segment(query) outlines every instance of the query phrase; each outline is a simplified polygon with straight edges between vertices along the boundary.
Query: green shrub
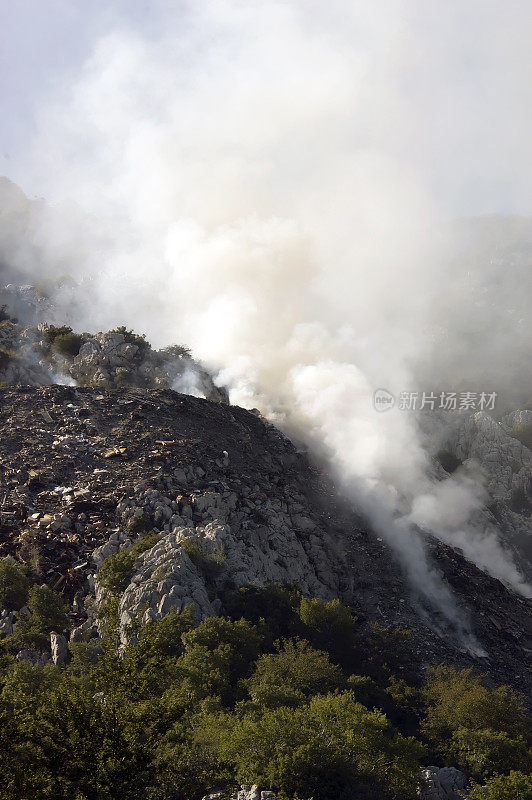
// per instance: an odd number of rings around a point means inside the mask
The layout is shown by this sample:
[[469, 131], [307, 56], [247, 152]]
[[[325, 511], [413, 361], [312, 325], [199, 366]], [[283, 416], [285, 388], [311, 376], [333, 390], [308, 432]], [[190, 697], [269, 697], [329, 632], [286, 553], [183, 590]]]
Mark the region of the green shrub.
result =
[[48, 345], [52, 346], [56, 338], [60, 336], [64, 336], [72, 333], [72, 328], [69, 326], [58, 326], [48, 325], [43, 332], [43, 336]]
[[192, 562], [203, 575], [207, 581], [213, 580], [220, 575], [224, 568], [225, 562], [225, 555], [222, 549], [218, 548], [210, 552], [205, 551], [196, 540], [185, 538], [180, 541], [181, 547], [187, 554]]
[[120, 594], [125, 591], [131, 580], [135, 561], [142, 553], [151, 548], [159, 541], [160, 536], [155, 531], [136, 541], [133, 546], [110, 556], [104, 560], [98, 572], [98, 581], [100, 585], [115, 595]]
[[55, 337], [52, 347], [57, 352], [66, 357], [74, 357], [78, 355], [83, 339], [83, 335], [70, 332], [71, 333], [62, 334]]
[[282, 707], [249, 717], [225, 714], [206, 718], [196, 732], [197, 740], [215, 751], [221, 762], [233, 765], [237, 781], [267, 786], [290, 797], [319, 800], [415, 800], [418, 789], [421, 749], [413, 739], [406, 739], [396, 732], [381, 712], [371, 711], [357, 703], [351, 691], [338, 694], [313, 697], [308, 704], [295, 709]]
[[305, 640], [286, 640], [278, 643], [276, 653], [262, 655], [258, 660], [253, 674], [246, 683], [249, 694], [254, 702], [265, 708], [273, 708], [284, 705], [293, 707], [300, 705], [312, 696], [318, 694], [325, 694], [345, 687], [345, 680], [340, 669], [329, 661], [327, 653], [314, 649]]
[[109, 331], [109, 333], [114, 333], [121, 334], [124, 338], [126, 343], [136, 345], [141, 352], [150, 346], [144, 334], [140, 335], [135, 333], [131, 330], [129, 330], [124, 326], [118, 326], [118, 327]]
[[47, 586], [34, 586], [29, 589], [27, 604], [30, 614], [18, 614], [16, 629], [12, 635], [6, 638], [6, 644], [9, 649], [32, 648], [43, 651], [49, 648], [50, 640], [50, 632], [55, 631], [61, 633], [68, 629], [68, 619], [65, 605], [61, 597]]
[[188, 347], [180, 345], [171, 345], [161, 349], [159, 352], [165, 356], [172, 359], [179, 358], [191, 358], [191, 351]]
[[357, 667], [357, 656], [358, 642], [356, 632], [356, 621], [349, 609], [338, 600], [325, 601], [315, 598], [302, 597], [297, 612], [305, 628], [303, 636], [311, 642], [313, 646], [328, 653], [332, 661], [351, 671]]
[[449, 749], [455, 763], [459, 765], [471, 778], [479, 780], [514, 769], [519, 770], [525, 770], [530, 767], [530, 763], [525, 740], [520, 737], [510, 737], [506, 732], [496, 731], [492, 729], [472, 730], [461, 728], [452, 733]]
[[145, 515], [140, 516], [133, 516], [129, 521], [128, 526], [128, 530], [133, 533], [148, 533], [151, 529], [151, 521], [149, 517]]
[[20, 564], [9, 559], [2, 559], [0, 562], [0, 609], [18, 610], [27, 603], [29, 583], [25, 568]]
[[516, 771], [512, 771], [507, 775], [497, 775], [486, 782], [485, 786], [478, 784], [473, 784], [469, 790], [463, 796], [470, 800], [532, 800], [532, 775], [526, 774]]
[[[466, 771], [475, 768], [479, 776], [485, 774], [480, 770], [485, 769], [489, 773], [502, 767], [505, 756], [513, 746], [517, 755], [521, 750], [520, 740], [527, 735], [527, 717], [523, 698], [508, 686], [500, 686], [494, 689], [486, 689], [480, 677], [473, 675], [471, 670], [458, 670], [449, 666], [442, 665], [429, 671], [423, 694], [427, 708], [421, 727], [424, 736], [437, 755], [453, 762]], [[515, 765], [512, 756], [505, 768], [510, 769]], [[471, 732], [469, 745], [467, 732]]]
[[79, 352], [83, 339], [82, 335], [73, 332], [71, 326], [48, 326], [44, 331], [44, 339], [53, 350], [68, 358], [76, 356]]
[[180, 691], [191, 701], [198, 702], [210, 697], [216, 697], [227, 706], [243, 695], [239, 681], [248, 677], [260, 652], [261, 638], [259, 631], [255, 627], [245, 620], [232, 621], [222, 617], [208, 617], [197, 627], [183, 634], [184, 654], [179, 658], [178, 663], [182, 678]]

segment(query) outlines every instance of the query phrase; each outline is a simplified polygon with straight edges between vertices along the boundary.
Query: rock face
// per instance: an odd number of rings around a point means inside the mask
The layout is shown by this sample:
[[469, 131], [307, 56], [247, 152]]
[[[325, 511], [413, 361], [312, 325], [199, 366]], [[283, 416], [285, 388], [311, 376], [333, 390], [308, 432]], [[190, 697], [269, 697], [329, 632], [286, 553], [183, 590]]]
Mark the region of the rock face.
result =
[[532, 442], [532, 411], [513, 411], [498, 422], [486, 412], [479, 412], [469, 415], [462, 415], [451, 425], [447, 419], [439, 443], [440, 451], [451, 455], [459, 465], [481, 474], [487, 496], [486, 506], [479, 512], [479, 523], [496, 536], [506, 546], [513, 550], [517, 562], [528, 579], [532, 579], [532, 451], [528, 448]]
[[427, 783], [426, 787], [420, 792], [420, 800], [462, 800], [462, 793], [467, 784], [467, 778], [462, 772], [453, 767], [447, 767], [441, 768], [429, 766], [423, 771], [422, 776]]
[[65, 662], [68, 654], [68, 644], [65, 636], [56, 632], [51, 632], [50, 637], [51, 654], [53, 663], [56, 664], [61, 664]]

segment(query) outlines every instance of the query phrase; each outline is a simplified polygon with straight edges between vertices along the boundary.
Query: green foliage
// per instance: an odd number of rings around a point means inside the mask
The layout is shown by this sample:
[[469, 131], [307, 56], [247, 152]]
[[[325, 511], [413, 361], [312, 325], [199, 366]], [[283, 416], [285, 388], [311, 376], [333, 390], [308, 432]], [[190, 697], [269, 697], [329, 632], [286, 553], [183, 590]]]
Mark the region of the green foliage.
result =
[[[195, 800], [215, 788], [231, 793], [239, 783], [256, 783], [292, 800], [414, 800], [421, 761], [456, 764], [488, 786], [485, 796], [477, 785], [469, 793], [474, 800], [505, 800], [530, 797], [524, 711], [520, 698], [507, 687], [488, 689], [473, 674], [442, 667], [429, 673], [427, 684], [420, 691], [395, 675], [404, 663], [404, 655], [374, 654], [367, 648], [372, 634], [387, 647], [407, 640], [395, 631], [359, 632], [349, 611], [336, 602], [302, 601], [299, 591], [277, 587], [241, 590], [226, 598], [232, 617], [212, 617], [198, 623], [190, 608], [144, 625], [137, 620], [132, 627], [131, 643], [118, 652], [116, 630], [109, 624], [104, 639], [69, 643], [70, 659], [64, 666], [34, 667], [9, 655], [24, 646], [49, 649], [49, 629], [62, 630], [68, 621], [59, 597], [44, 587], [33, 587], [28, 593], [29, 616], [20, 615], [15, 635], [0, 660], [0, 795], [7, 800]], [[135, 556], [158, 539], [144, 538], [129, 551], [129, 562], [114, 561], [106, 568], [110, 586], [121, 587]], [[422, 733], [432, 749], [426, 756], [419, 741], [419, 718], [423, 712]], [[116, 624], [118, 595], [109, 593], [110, 617]], [[350, 674], [352, 663], [360, 667], [360, 674]]]
[[5, 645], [10, 650], [16, 650], [22, 648], [34, 648], [41, 651], [48, 649], [51, 631], [64, 632], [68, 627], [68, 619], [65, 606], [61, 597], [47, 586], [32, 586], [28, 593], [27, 606], [30, 614], [18, 614], [17, 619], [16, 629], [12, 635], [5, 638]]
[[294, 709], [283, 707], [264, 711], [261, 715], [242, 718], [229, 714], [207, 717], [196, 733], [196, 740], [211, 746], [221, 760], [234, 766], [237, 780], [271, 787], [288, 795], [317, 800], [371, 800], [407, 800], [416, 798], [421, 750], [418, 744], [397, 734], [381, 712], [369, 710], [357, 703], [351, 691], [340, 694], [313, 697], [308, 704]]
[[83, 339], [82, 335], [74, 333], [70, 326], [48, 326], [44, 332], [44, 339], [52, 349], [66, 357], [75, 357], [79, 352]]
[[356, 621], [347, 607], [336, 599], [327, 602], [316, 598], [312, 599], [302, 596], [297, 613], [304, 626], [303, 634], [316, 648], [326, 651], [330, 656], [332, 661], [349, 670], [355, 669], [358, 661], [358, 642], [356, 632]]
[[475, 779], [482, 779], [510, 769], [523, 770], [529, 769], [531, 765], [529, 756], [524, 738], [518, 736], [510, 737], [508, 733], [491, 729], [477, 730], [461, 728], [453, 732], [449, 746], [449, 750], [454, 760], [468, 775]]
[[56, 326], [50, 325], [44, 329], [43, 336], [46, 342], [51, 346], [52, 346], [57, 336], [63, 336], [73, 332], [71, 326]]
[[416, 660], [413, 655], [410, 642], [412, 633], [407, 629], [382, 625], [378, 623], [372, 623], [364, 633], [363, 642], [364, 651], [363, 658], [364, 671], [380, 682], [386, 681], [393, 677], [404, 679], [415, 680], [415, 675], [413, 668]]
[[277, 643], [277, 653], [263, 655], [258, 659], [254, 673], [245, 684], [253, 701], [264, 708], [275, 708], [279, 706], [299, 706], [307, 699], [317, 694], [325, 694], [334, 690], [345, 688], [345, 679], [340, 669], [331, 663], [326, 652], [313, 649], [305, 640], [287, 640]]
[[473, 784], [469, 791], [464, 796], [471, 800], [532, 800], [532, 775], [523, 773], [518, 771], [512, 771], [507, 775], [497, 775], [486, 782], [485, 786], [478, 784]]
[[27, 577], [25, 568], [20, 564], [9, 559], [0, 559], [0, 609], [18, 610], [26, 604], [28, 595], [29, 581]]
[[423, 693], [427, 708], [421, 727], [423, 733], [428, 743], [439, 757], [452, 761], [460, 768], [479, 777], [526, 764], [526, 746], [527, 722], [525, 705], [521, 696], [507, 686], [500, 686], [494, 689], [487, 689], [480, 678], [473, 675], [471, 670], [457, 670], [452, 667], [443, 665], [430, 671]]
[[143, 515], [141, 516], [133, 516], [130, 520], [128, 524], [128, 528], [130, 532], [139, 534], [142, 533], [148, 533], [151, 529], [151, 522], [148, 516]]
[[166, 347], [159, 351], [161, 353], [165, 356], [171, 359], [180, 358], [191, 358], [191, 351], [188, 347], [181, 345], [171, 345]]
[[72, 358], [78, 355], [83, 339], [82, 335], [72, 332], [64, 334], [55, 337], [52, 347], [56, 351], [67, 358], [70, 357]]
[[236, 619], [244, 617], [254, 624], [262, 626], [267, 645], [271, 648], [276, 640], [296, 636], [302, 636], [304, 632], [300, 617], [297, 612], [301, 599], [301, 594], [293, 589], [275, 584], [271, 584], [263, 588], [252, 586], [242, 587], [224, 598], [224, 607], [231, 618]]
[[39, 702], [32, 707], [18, 701], [16, 715], [11, 703], [3, 696], [0, 702], [0, 722], [10, 719], [9, 729], [0, 724], [0, 775], [2, 779], [2, 797], [6, 800], [23, 800], [31, 798], [52, 798], [59, 800], [74, 798], [101, 798], [105, 800], [123, 800], [134, 797], [134, 792], [147, 762], [147, 758], [140, 743], [128, 739], [120, 708], [115, 707], [113, 703], [94, 696], [92, 690], [65, 676], [58, 687], [41, 687]]
[[101, 585], [113, 594], [118, 595], [125, 591], [131, 580], [135, 561], [145, 551], [152, 548], [159, 540], [159, 534], [153, 532], [138, 540], [129, 548], [112, 555], [105, 559], [98, 572], [98, 580]]
[[209, 552], [203, 549], [197, 541], [189, 538], [185, 538], [180, 541], [181, 547], [187, 554], [192, 562], [203, 575], [208, 583], [220, 575], [224, 568], [226, 559], [225, 554], [221, 548]]
[[126, 343], [136, 345], [141, 352], [148, 348], [150, 346], [144, 334], [140, 335], [133, 332], [122, 325], [109, 331], [109, 333], [115, 333], [123, 335]]
[[228, 705], [242, 695], [239, 685], [241, 680], [248, 677], [260, 651], [261, 637], [256, 628], [244, 619], [232, 621], [222, 617], [212, 617], [206, 619], [197, 627], [189, 631], [182, 636], [185, 651], [178, 661], [182, 682], [182, 691], [190, 698], [197, 702], [216, 695], [224, 705]]

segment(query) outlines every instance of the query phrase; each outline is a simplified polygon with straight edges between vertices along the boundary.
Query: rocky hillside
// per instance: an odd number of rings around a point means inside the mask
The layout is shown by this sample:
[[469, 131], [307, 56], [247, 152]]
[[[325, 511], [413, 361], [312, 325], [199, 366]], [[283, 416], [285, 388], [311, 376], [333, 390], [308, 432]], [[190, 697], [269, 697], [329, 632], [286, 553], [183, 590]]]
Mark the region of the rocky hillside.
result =
[[[420, 667], [442, 660], [487, 671], [496, 679], [530, 692], [532, 642], [526, 601], [439, 542], [427, 540], [432, 560], [451, 587], [478, 641], [478, 649], [469, 649], [433, 610], [414, 596], [385, 544], [375, 537], [353, 509], [335, 491], [330, 479], [273, 426], [254, 412], [166, 390], [126, 389], [107, 391], [58, 385], [40, 388], [17, 386], [0, 389], [0, 554], [25, 562], [35, 579], [62, 593], [69, 603], [72, 640], [85, 640], [98, 636], [97, 611], [109, 590], [96, 576], [105, 558], [154, 536], [120, 577], [118, 603], [122, 642], [127, 641], [132, 618], [156, 619], [191, 604], [197, 619], [222, 612], [228, 591], [250, 583], [261, 586], [273, 582], [297, 586], [304, 594], [325, 598], [339, 597], [355, 611], [362, 625], [373, 621], [409, 627], [413, 631]], [[3, 615], [2, 630], [8, 634], [16, 617], [12, 612]]]

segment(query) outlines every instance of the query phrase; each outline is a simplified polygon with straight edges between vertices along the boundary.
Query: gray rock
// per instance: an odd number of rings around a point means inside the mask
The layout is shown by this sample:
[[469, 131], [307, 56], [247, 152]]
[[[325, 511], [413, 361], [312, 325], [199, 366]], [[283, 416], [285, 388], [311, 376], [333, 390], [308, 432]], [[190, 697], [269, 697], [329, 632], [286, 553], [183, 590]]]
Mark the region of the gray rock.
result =
[[68, 654], [68, 645], [65, 636], [56, 632], [50, 632], [50, 641], [52, 658], [53, 664], [59, 665], [65, 662]]
[[467, 783], [467, 778], [462, 772], [453, 767], [437, 768], [439, 767], [430, 766], [423, 770], [422, 776], [426, 782], [426, 787], [421, 790], [420, 795], [420, 800], [463, 800], [461, 793], [466, 787]]

